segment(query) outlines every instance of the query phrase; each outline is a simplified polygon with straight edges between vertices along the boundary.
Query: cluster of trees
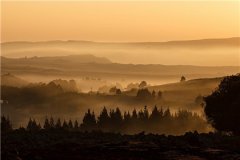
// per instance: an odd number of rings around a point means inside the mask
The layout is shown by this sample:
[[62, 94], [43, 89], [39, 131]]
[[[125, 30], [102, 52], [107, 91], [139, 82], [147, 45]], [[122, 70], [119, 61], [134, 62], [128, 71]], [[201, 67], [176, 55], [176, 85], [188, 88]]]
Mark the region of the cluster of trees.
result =
[[235, 75], [226, 77], [223, 79], [218, 87], [218, 89], [214, 91], [210, 96], [204, 97], [205, 105], [205, 106], [204, 110], [208, 120], [216, 130], [226, 132], [231, 132], [231, 133], [236, 135], [240, 135], [240, 125], [239, 127], [240, 121], [240, 74]]
[[121, 89], [120, 89], [115, 86], [109, 89], [109, 93], [118, 95], [122, 93]]
[[172, 114], [169, 109], [163, 110], [164, 109], [159, 109], [155, 106], [150, 114], [148, 110], [146, 105], [143, 110], [136, 111], [135, 109], [131, 112], [124, 112], [123, 115], [119, 108], [113, 109], [108, 110], [104, 107], [99, 116], [97, 118], [94, 112], [89, 110], [85, 113], [81, 125], [76, 119], [73, 123], [72, 119], [68, 121], [64, 120], [63, 123], [59, 117], [56, 121], [52, 117], [48, 118], [46, 117], [44, 124], [42, 125], [31, 118], [30, 119], [26, 127], [26, 130], [33, 131], [37, 131], [43, 129], [49, 130], [56, 129], [87, 131], [100, 130], [106, 132], [118, 132], [130, 134], [138, 133], [143, 131], [151, 133], [180, 134], [190, 130], [195, 130], [202, 131], [206, 128], [206, 124], [204, 120], [200, 116], [195, 113], [190, 112], [185, 110], [180, 110], [176, 113]]
[[58, 95], [65, 93], [64, 92], [61, 86], [54, 83], [55, 82], [51, 82], [47, 84], [43, 83], [35, 84], [31, 84], [26, 87], [19, 88], [15, 87], [5, 86], [1, 86], [2, 92], [1, 99], [7, 101], [11, 102], [13, 104], [25, 103], [26, 104], [33, 102], [37, 104], [49, 99], [49, 97], [52, 97]]
[[151, 93], [147, 88], [142, 88], [144, 89], [139, 89], [137, 93], [137, 97], [143, 99], [157, 98], [161, 99], [162, 97], [162, 92], [160, 91], [159, 90], [156, 94], [156, 92], [154, 89]]
[[146, 105], [143, 110], [136, 111], [135, 108], [132, 113], [128, 112], [124, 112], [123, 115], [121, 111], [118, 107], [114, 110], [110, 109], [109, 113], [105, 107], [104, 107], [99, 116], [96, 118], [95, 114], [89, 110], [85, 115], [83, 119], [83, 123], [81, 124], [81, 128], [88, 131], [95, 130], [100, 130], [110, 132], [136, 133], [144, 131], [154, 133], [170, 133], [174, 134], [181, 133], [185, 133], [186, 131], [193, 130], [204, 131], [206, 128], [206, 123], [204, 119], [197, 114], [186, 110], [180, 110], [176, 113], [172, 114], [169, 109], [163, 110], [162, 108], [158, 110], [157, 106], [154, 107], [151, 113], [148, 110]]

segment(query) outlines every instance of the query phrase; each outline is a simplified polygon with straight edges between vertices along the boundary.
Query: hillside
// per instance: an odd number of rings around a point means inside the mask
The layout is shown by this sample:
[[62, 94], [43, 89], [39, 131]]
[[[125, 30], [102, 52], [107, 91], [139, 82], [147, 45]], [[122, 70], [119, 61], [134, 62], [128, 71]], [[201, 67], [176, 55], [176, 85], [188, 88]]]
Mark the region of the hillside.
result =
[[38, 74], [46, 74], [50, 73], [53, 74], [76, 75], [81, 75], [85, 73], [94, 73], [95, 75], [102, 74], [113, 74], [130, 75], [128, 76], [137, 75], [169, 75], [167, 76], [175, 75], [179, 76], [183, 74], [187, 75], [191, 74], [200, 75], [204, 75], [221, 76], [231, 74], [235, 74], [240, 72], [240, 67], [236, 66], [219, 66], [214, 67], [210, 66], [201, 66], [179, 65], [170, 65], [136, 64], [127, 64], [111, 63], [107, 58], [101, 58], [90, 55], [79, 55], [77, 56], [68, 56], [46, 57], [18, 58], [11, 58], [1, 57], [2, 63], [2, 72], [7, 72], [20, 74], [24, 72], [25, 74], [29, 74], [33, 73]]
[[196, 79], [190, 80], [183, 82], [172, 83], [168, 84], [153, 86], [149, 87], [150, 90], [155, 90], [170, 91], [174, 91], [178, 90], [179, 91], [188, 90], [188, 91], [192, 90], [201, 91], [203, 89], [208, 89], [208, 91], [212, 91], [215, 87], [214, 86], [218, 87], [217, 86], [219, 83], [223, 78], [224, 77], [221, 77], [217, 78], [208, 78]]
[[1, 57], [3, 63], [10, 63], [12, 62], [20, 65], [24, 64], [25, 65], [40, 65], [45, 66], [45, 65], [49, 66], [60, 65], [67, 63], [76, 64], [74, 65], [81, 63], [111, 63], [111, 61], [106, 58], [102, 57], [98, 57], [91, 55], [69, 55], [67, 56], [46, 57], [38, 57], [36, 56], [28, 58], [26, 57], [22, 58], [8, 59], [10, 58]]
[[151, 91], [156, 90], [154, 91], [159, 91], [159, 90], [163, 92], [163, 95], [164, 99], [172, 101], [171, 103], [177, 105], [181, 105], [182, 103], [182, 106], [191, 104], [192, 103], [197, 103], [195, 99], [199, 96], [205, 96], [209, 95], [216, 89], [223, 78], [224, 77], [220, 77], [218, 78], [206, 78], [189, 80], [184, 82], [173, 83], [162, 85], [153, 86], [149, 87], [150, 92]]
[[6, 74], [1, 75], [1, 85], [16, 87], [21, 87], [25, 86], [29, 84], [30, 83], [22, 79], [11, 74], [8, 73]]

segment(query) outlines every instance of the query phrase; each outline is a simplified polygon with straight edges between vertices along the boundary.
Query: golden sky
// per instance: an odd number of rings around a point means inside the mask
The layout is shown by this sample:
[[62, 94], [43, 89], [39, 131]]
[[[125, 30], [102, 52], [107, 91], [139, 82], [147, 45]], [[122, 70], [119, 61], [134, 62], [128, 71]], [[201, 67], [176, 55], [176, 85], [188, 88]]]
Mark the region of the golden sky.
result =
[[4, 1], [1, 5], [1, 42], [12, 41], [35, 41], [58, 40], [79, 40], [123, 42], [134, 41], [158, 41], [181, 40], [192, 39], [215, 38], [235, 37], [240, 36], [240, 1], [229, 1], [154, 1], [150, 2], [144, 1], [139, 2], [133, 1], [132, 2], [124, 1], [74, 1], [69, 2], [65, 1]]

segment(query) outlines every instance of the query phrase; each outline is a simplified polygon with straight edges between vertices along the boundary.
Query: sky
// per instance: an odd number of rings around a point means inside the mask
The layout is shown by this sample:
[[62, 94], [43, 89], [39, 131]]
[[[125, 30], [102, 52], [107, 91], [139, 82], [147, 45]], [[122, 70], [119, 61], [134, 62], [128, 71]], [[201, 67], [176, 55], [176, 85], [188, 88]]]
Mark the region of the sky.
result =
[[18, 41], [38, 41], [61, 40], [84, 40], [106, 42], [132, 42], [155, 41], [187, 40], [194, 39], [219, 38], [236, 37], [240, 37], [240, 1], [150, 1], [101, 1], [96, 1], [1, 1], [1, 42]]

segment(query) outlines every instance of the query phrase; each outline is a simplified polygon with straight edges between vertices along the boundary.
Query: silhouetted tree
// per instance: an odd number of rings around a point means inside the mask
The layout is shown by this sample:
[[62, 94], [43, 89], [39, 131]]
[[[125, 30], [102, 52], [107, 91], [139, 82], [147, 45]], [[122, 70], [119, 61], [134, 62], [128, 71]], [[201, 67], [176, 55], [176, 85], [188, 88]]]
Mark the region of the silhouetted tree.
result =
[[1, 116], [1, 131], [2, 133], [6, 133], [10, 131], [12, 131], [12, 125], [9, 119], [9, 117], [6, 118], [5, 116]]
[[139, 85], [139, 88], [142, 89], [146, 87], [147, 86], [147, 82], [146, 81], [142, 81]]
[[166, 121], [170, 121], [172, 116], [171, 117], [171, 113], [169, 109], [168, 107], [168, 109], [164, 111], [163, 116], [164, 120]]
[[161, 99], [162, 97], [162, 93], [159, 89], [158, 94], [158, 99]]
[[142, 89], [139, 89], [137, 93], [137, 97], [143, 99], [147, 99], [152, 97], [152, 95], [148, 89], [146, 88]]
[[54, 120], [53, 117], [50, 117], [50, 119], [49, 124], [51, 129], [55, 128]]
[[123, 118], [120, 110], [117, 106], [116, 111], [112, 110], [110, 112], [110, 122], [112, 131], [120, 131], [122, 125], [123, 119]]
[[33, 122], [31, 118], [30, 118], [26, 128], [27, 130], [31, 130], [32, 128], [32, 124]]
[[74, 125], [74, 129], [78, 129], [79, 127], [78, 121], [76, 120], [75, 119]]
[[135, 124], [139, 126], [139, 128], [138, 126], [139, 132], [144, 131], [145, 131], [145, 129], [148, 123], [149, 114], [146, 106], [145, 105], [143, 112], [141, 109], [138, 113], [138, 121], [137, 122], [139, 123]]
[[136, 109], [134, 109], [132, 113], [132, 118], [133, 120], [137, 120], [137, 118], [138, 118]]
[[152, 93], [152, 97], [155, 98], [156, 97], [156, 93], [153, 89]]
[[58, 119], [55, 126], [56, 129], [60, 129], [62, 126], [60, 118], [58, 118]]
[[116, 91], [116, 95], [120, 95], [122, 93], [120, 89], [117, 89]]
[[157, 107], [156, 105], [153, 109], [151, 114], [149, 118], [151, 123], [160, 123], [161, 120], [163, 116], [163, 114], [162, 109], [160, 112]]
[[180, 82], [182, 82], [186, 81], [186, 79], [183, 75], [180, 80]]
[[68, 125], [68, 126], [69, 129], [73, 129], [73, 124], [70, 118]]
[[108, 114], [108, 112], [106, 108], [107, 107], [104, 107], [100, 114], [98, 118], [98, 124], [100, 129], [107, 130], [109, 129], [109, 127], [110, 119], [109, 121], [110, 118]]
[[138, 113], [138, 118], [140, 121], [144, 121], [144, 113], [141, 109]]
[[44, 127], [43, 125], [44, 129], [50, 129], [51, 127], [51, 126], [47, 117], [46, 118], [44, 123]]
[[149, 117], [149, 113], [147, 107], [148, 106], [144, 106], [144, 112], [143, 110], [144, 115], [144, 119], [147, 121]]
[[82, 128], [85, 130], [94, 130], [96, 127], [96, 120], [94, 112], [91, 113], [89, 108], [87, 114], [86, 112], [83, 119]]
[[31, 117], [29, 121], [26, 129], [29, 131], [37, 131], [41, 129], [41, 127], [39, 124], [38, 126], [34, 118], [32, 121]]
[[210, 95], [204, 98], [206, 104], [204, 110], [208, 120], [212, 125], [215, 129], [220, 130], [218, 131], [232, 132], [233, 134], [240, 135], [240, 126], [239, 128], [240, 120], [240, 75], [235, 75], [237, 76], [229, 76], [224, 78], [219, 85], [217, 90], [216, 90]]
[[64, 119], [62, 126], [63, 129], [68, 129], [69, 128], [67, 123]]
[[123, 118], [126, 123], [129, 123], [130, 119], [131, 121], [131, 116], [129, 112], [124, 112], [124, 118]]

